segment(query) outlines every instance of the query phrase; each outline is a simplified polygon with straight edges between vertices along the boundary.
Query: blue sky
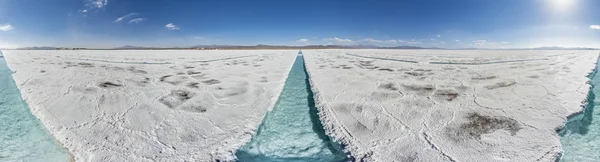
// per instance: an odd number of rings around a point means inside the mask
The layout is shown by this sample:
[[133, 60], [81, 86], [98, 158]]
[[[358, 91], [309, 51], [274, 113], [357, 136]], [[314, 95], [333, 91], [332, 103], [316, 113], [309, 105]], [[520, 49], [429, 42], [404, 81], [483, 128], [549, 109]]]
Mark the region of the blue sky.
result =
[[208, 44], [249, 45], [264, 44], [282, 45], [333, 44], [347, 45], [358, 44], [368, 44], [384, 46], [412, 45], [430, 47], [459, 48], [477, 47], [484, 48], [512, 48], [545, 46], [590, 47], [600, 47], [600, 1], [594, 0], [419, 0], [410, 1], [390, 0], [330, 0], [324, 1], [265, 0], [259, 1], [237, 0], [0, 0], [0, 48], [9, 48], [31, 46], [83, 47], [106, 48], [128, 45], [166, 47]]

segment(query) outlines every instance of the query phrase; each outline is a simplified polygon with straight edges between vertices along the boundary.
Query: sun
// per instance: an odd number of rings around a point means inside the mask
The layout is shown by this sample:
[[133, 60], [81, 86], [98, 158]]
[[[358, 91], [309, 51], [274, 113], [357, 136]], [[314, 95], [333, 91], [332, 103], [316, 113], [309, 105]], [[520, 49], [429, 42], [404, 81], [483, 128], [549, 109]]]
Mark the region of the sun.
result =
[[555, 11], [564, 12], [572, 10], [575, 5], [576, 5], [577, 1], [578, 0], [548, 0], [550, 4]]

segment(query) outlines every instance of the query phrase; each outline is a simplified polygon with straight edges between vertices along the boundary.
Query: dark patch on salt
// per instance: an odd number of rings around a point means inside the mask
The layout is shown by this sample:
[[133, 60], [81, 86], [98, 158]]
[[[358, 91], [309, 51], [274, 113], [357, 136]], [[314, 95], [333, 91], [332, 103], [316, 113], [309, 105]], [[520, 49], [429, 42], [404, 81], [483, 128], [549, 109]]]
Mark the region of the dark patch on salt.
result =
[[137, 69], [134, 67], [130, 67], [128, 70], [133, 73], [143, 74], [147, 74], [147, 72], [143, 70]]
[[163, 82], [168, 78], [172, 76], [173, 75], [166, 75], [161, 77], [160, 76], [159, 81]]
[[422, 76], [425, 74], [422, 72], [418, 72], [412, 71], [414, 72], [403, 72], [406, 74], [413, 76]]
[[123, 86], [123, 85], [110, 82], [103, 82], [98, 85], [99, 87], [108, 88], [119, 87]]
[[501, 82], [491, 85], [485, 86], [485, 88], [490, 90], [500, 88], [509, 87], [514, 85], [517, 83], [514, 81], [509, 81], [507, 82]]
[[486, 76], [484, 77], [476, 77], [470, 78], [473, 80], [489, 80], [497, 78], [497, 76]]
[[187, 87], [194, 88], [199, 88], [198, 84], [199, 86], [199, 83], [193, 82], [190, 83], [189, 84], [188, 82]]
[[201, 82], [209, 85], [217, 84], [221, 82], [220, 81], [215, 79], [210, 79], [208, 80], [203, 81]]
[[189, 75], [193, 75], [200, 74], [203, 72], [192, 71], [188, 71], [187, 74]]
[[449, 90], [440, 90], [436, 92], [435, 95], [442, 98], [446, 98], [444, 99], [448, 101], [453, 101], [455, 99], [459, 96], [459, 94], [453, 91]]
[[388, 90], [395, 91], [399, 90], [398, 89], [394, 83], [386, 83], [384, 84], [380, 84], [378, 87], [378, 88]]
[[386, 68], [382, 68], [377, 70], [383, 71], [386, 71], [393, 72], [394, 70]]
[[203, 113], [207, 111], [208, 109], [206, 107], [199, 105], [191, 105], [187, 106], [183, 106], [182, 105], [181, 110], [192, 112]]
[[483, 115], [478, 113], [469, 113], [466, 117], [468, 122], [460, 124], [459, 126], [454, 128], [448, 127], [446, 130], [446, 134], [452, 139], [456, 141], [460, 141], [468, 139], [473, 139], [480, 140], [482, 135], [491, 133], [497, 130], [505, 130], [509, 132], [513, 137], [517, 132], [522, 129], [517, 120], [506, 117], [492, 116]]

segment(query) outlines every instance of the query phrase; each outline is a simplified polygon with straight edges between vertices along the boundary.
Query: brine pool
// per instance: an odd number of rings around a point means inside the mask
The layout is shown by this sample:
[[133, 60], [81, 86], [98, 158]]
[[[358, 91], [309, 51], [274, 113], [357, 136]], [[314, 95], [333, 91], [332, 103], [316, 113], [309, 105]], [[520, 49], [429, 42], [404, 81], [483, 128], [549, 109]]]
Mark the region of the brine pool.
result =
[[247, 162], [272, 162], [281, 161], [292, 162], [334, 161], [343, 161], [347, 160], [347, 155], [342, 151], [342, 147], [338, 144], [334, 142], [327, 136], [319, 119], [317, 108], [315, 106], [313, 95], [305, 68], [303, 56], [299, 54], [296, 59], [289, 74], [282, 92], [273, 110], [268, 112], [262, 123], [259, 127], [257, 133], [252, 137], [251, 141], [237, 151], [236, 154], [238, 161]]
[[568, 121], [565, 127], [560, 132], [562, 148], [564, 152], [560, 161], [563, 162], [595, 162], [600, 161], [600, 110], [600, 100], [599, 96], [600, 92], [600, 76], [598, 72], [599, 61], [596, 66], [596, 68], [590, 76], [592, 89], [590, 91], [587, 100], [588, 104], [583, 113], [572, 117]]
[[0, 161], [5, 162], [15, 161], [38, 162], [62, 162], [71, 161], [71, 157], [67, 150], [62, 147], [47, 131], [41, 123], [30, 111], [29, 107], [21, 97], [20, 92], [16, 86], [12, 78], [12, 72], [8, 67], [2, 54], [0, 51]]

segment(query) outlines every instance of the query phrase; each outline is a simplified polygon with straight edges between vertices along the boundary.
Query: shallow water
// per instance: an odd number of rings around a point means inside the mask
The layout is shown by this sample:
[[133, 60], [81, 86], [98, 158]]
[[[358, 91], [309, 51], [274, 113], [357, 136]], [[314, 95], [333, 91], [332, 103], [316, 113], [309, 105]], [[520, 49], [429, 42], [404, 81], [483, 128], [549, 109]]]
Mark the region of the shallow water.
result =
[[595, 162], [600, 161], [600, 111], [596, 111], [600, 109], [600, 74], [598, 74], [598, 64], [595, 71], [590, 77], [592, 88], [588, 96], [588, 101], [589, 103], [583, 114], [577, 115], [570, 118], [565, 127], [559, 134], [561, 137], [561, 142], [564, 152], [561, 161], [564, 162]]
[[258, 131], [248, 144], [239, 149], [236, 153], [238, 160], [246, 162], [253, 161], [261, 162], [278, 161], [344, 161], [347, 155], [342, 151], [341, 146], [333, 142], [325, 133], [317, 115], [317, 109], [314, 104], [313, 96], [305, 69], [303, 57], [299, 55], [294, 63], [287, 79], [283, 90], [273, 110], [267, 114], [263, 122], [259, 127]]
[[12, 72], [8, 67], [3, 57], [0, 57], [0, 161], [5, 162], [12, 161], [41, 162], [53, 162], [70, 161], [70, 156], [66, 150], [51, 136], [36, 117], [31, 113], [29, 108], [25, 102], [21, 98], [20, 93], [12, 78]]

